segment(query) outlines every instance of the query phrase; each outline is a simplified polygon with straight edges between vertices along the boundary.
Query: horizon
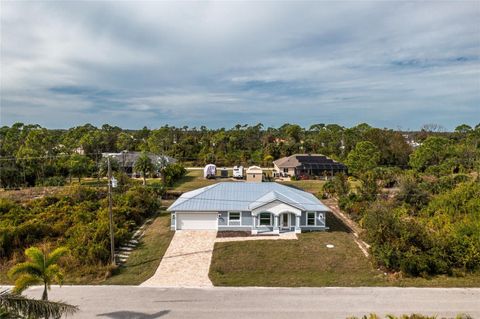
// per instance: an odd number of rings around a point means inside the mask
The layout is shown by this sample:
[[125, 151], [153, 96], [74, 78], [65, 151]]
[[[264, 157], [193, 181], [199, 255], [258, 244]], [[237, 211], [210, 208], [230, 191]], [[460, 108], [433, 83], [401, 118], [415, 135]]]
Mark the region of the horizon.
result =
[[33, 123], [52, 129], [64, 129], [89, 123], [98, 127], [105, 123], [129, 129], [153, 128], [167, 125], [181, 127], [231, 128], [238, 123], [263, 123], [265, 127], [278, 127], [286, 123], [295, 123], [305, 128], [318, 123], [335, 123], [347, 128], [364, 122], [374, 127], [416, 132], [424, 124], [435, 123], [450, 131], [460, 124], [475, 126], [480, 120], [480, 7], [477, 2], [460, 1], [430, 2], [284, 2], [280, 3], [252, 2], [199, 2], [195, 3], [153, 2], [27, 2], [1, 1], [1, 42], [0, 126], [10, 126], [16, 122]]

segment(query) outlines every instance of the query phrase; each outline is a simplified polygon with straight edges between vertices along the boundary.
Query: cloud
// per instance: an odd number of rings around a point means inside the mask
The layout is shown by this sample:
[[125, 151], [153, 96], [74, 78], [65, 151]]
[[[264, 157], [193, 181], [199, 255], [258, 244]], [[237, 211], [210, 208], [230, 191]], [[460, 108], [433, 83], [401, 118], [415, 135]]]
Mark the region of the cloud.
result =
[[98, 125], [106, 122], [128, 128], [157, 127], [161, 125], [231, 127], [237, 123], [263, 123], [267, 126], [278, 126], [285, 122], [296, 122], [305, 126], [318, 122], [334, 122], [349, 126], [364, 121], [378, 126], [412, 128], [435, 122], [452, 129], [459, 123], [477, 124], [480, 106], [480, 6], [475, 2], [254, 2], [68, 2], [1, 2], [1, 44], [0, 123], [6, 125], [19, 121], [58, 128], [89, 122]]

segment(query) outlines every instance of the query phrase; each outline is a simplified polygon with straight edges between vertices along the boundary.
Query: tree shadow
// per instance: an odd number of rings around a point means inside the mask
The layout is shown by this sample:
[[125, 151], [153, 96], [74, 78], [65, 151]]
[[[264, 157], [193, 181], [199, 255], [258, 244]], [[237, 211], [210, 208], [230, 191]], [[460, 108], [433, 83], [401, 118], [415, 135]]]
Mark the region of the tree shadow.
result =
[[159, 318], [170, 313], [170, 310], [164, 310], [151, 314], [138, 312], [130, 311], [119, 311], [101, 314], [98, 314], [97, 317], [106, 317], [114, 319], [152, 319]]

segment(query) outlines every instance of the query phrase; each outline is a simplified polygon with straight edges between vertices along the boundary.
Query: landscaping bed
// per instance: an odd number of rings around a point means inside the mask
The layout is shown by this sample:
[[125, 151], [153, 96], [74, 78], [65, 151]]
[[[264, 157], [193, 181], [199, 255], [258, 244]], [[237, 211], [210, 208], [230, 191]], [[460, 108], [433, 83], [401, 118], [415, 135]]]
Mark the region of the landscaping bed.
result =
[[217, 238], [221, 238], [236, 237], [248, 237], [252, 236], [250, 231], [218, 231], [217, 234]]

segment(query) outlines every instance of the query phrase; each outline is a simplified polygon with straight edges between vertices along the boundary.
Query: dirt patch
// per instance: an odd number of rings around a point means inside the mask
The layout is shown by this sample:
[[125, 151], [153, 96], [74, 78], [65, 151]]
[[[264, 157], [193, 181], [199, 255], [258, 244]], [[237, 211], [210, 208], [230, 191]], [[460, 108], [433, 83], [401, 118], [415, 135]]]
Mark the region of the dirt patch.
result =
[[248, 237], [252, 236], [250, 231], [218, 231], [217, 234], [217, 238], [237, 237]]

